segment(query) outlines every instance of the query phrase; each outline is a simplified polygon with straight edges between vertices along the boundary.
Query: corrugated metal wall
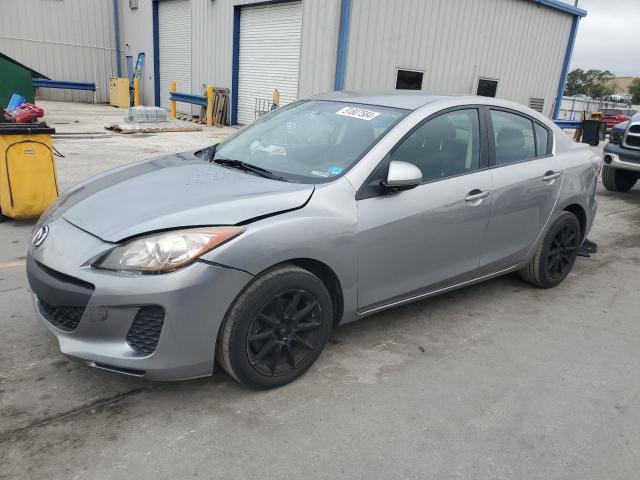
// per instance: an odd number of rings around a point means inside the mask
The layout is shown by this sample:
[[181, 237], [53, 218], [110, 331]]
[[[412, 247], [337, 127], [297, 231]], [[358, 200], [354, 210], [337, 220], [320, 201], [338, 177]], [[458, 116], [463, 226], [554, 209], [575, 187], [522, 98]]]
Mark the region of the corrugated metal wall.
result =
[[353, 5], [346, 79], [346, 88], [371, 89], [395, 89], [397, 69], [404, 68], [424, 71], [423, 90], [435, 93], [473, 94], [478, 76], [500, 80], [496, 96], [527, 104], [531, 96], [545, 99], [544, 113], [550, 115], [559, 80], [573, 17], [525, 0], [354, 0]]
[[[231, 87], [232, 70], [233, 16], [234, 5], [262, 3], [255, 0], [190, 0], [192, 5], [192, 65], [193, 93], [201, 93], [208, 82], [217, 87]], [[303, 25], [299, 87], [299, 97], [333, 89], [339, 18], [340, 0], [303, 0]], [[153, 78], [152, 1], [139, 1], [139, 9], [129, 10], [128, 0], [120, 0], [121, 35], [123, 48], [128, 42], [133, 56], [144, 50], [146, 58], [144, 77], [141, 87], [141, 97], [145, 104], [154, 105]]]
[[[0, 51], [52, 79], [88, 82], [95, 82], [97, 86], [97, 101], [108, 101], [108, 78], [116, 74], [116, 61], [112, 2], [108, 0], [0, 0]], [[93, 92], [64, 90], [41, 89], [41, 97], [49, 99], [72, 101], [93, 101]]]
[[[478, 76], [499, 79], [498, 96], [527, 104], [530, 97], [545, 98], [545, 114], [551, 113], [573, 17], [526, 0], [353, 0], [346, 84], [347, 88], [369, 89], [394, 88], [397, 68], [424, 70], [424, 91], [447, 93], [473, 93]], [[54, 79], [97, 82], [99, 101], [107, 101], [107, 81], [116, 71], [112, 0], [0, 0], [2, 8], [0, 19], [0, 50]], [[190, 0], [192, 12], [192, 92], [202, 92], [207, 82], [219, 87], [231, 87], [234, 5], [257, 4], [256, 0]], [[341, 0], [303, 0], [303, 27], [300, 66], [299, 98], [333, 89]], [[126, 71], [125, 53], [136, 57], [138, 52], [146, 52], [146, 62], [141, 84], [142, 103], [154, 105], [154, 77], [152, 0], [138, 1], [138, 9], [130, 10], [128, 0], [119, 0], [123, 76]], [[91, 94], [86, 92], [43, 90], [47, 98], [70, 100], [91, 100]]]

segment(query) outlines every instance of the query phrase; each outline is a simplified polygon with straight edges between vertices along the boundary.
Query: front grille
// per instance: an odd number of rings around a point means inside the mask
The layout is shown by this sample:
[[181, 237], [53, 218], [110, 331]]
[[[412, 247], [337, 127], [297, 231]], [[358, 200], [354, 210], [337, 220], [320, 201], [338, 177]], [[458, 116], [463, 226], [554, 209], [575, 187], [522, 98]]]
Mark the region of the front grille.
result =
[[141, 307], [136, 315], [128, 332], [126, 337], [126, 341], [132, 349], [140, 353], [149, 354], [153, 353], [157, 346], [162, 328], [164, 319], [164, 308], [156, 306], [148, 306], [146, 307]]
[[640, 148], [640, 136], [635, 136], [627, 135], [625, 142], [626, 145], [633, 148]]
[[640, 124], [637, 123], [630, 126], [627, 131], [625, 135], [624, 141], [624, 145], [630, 148], [636, 149], [640, 149]]
[[70, 332], [76, 329], [83, 315], [85, 308], [83, 307], [67, 306], [54, 306], [39, 299], [37, 303], [39, 310], [42, 315], [50, 324], [59, 329], [66, 332]]

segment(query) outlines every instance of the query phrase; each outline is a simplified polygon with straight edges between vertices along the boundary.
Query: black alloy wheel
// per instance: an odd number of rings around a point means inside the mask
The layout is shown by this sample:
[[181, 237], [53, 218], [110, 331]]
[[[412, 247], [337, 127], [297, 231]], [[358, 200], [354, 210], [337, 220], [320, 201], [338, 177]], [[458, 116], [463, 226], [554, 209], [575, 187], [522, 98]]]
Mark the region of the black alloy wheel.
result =
[[548, 275], [553, 279], [564, 279], [572, 268], [579, 247], [580, 239], [580, 232], [573, 223], [565, 223], [552, 239], [548, 252], [546, 267]]
[[319, 357], [330, 336], [334, 323], [334, 310], [332, 297], [322, 280], [309, 271], [295, 265], [283, 264], [266, 271], [255, 278], [238, 297], [229, 310], [222, 325], [217, 339], [216, 356], [219, 364], [235, 379], [244, 385], [255, 388], [273, 388], [282, 386], [301, 376]]
[[583, 237], [581, 224], [575, 214], [569, 211], [562, 211], [555, 214], [550, 226], [536, 248], [532, 258], [519, 272], [521, 277], [526, 281], [541, 288], [551, 288], [559, 284], [568, 276], [574, 265]]
[[307, 357], [318, 347], [322, 332], [322, 323], [319, 318], [322, 312], [317, 298], [309, 291], [299, 289], [279, 292], [262, 307], [251, 323], [247, 337], [247, 355], [253, 368], [260, 374], [270, 376], [284, 375], [292, 372], [300, 365], [304, 363]]

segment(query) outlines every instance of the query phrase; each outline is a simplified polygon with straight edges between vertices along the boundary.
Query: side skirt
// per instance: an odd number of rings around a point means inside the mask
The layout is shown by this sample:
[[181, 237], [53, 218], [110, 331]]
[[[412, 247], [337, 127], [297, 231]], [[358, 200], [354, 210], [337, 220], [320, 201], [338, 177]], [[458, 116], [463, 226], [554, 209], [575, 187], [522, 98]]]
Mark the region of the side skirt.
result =
[[463, 282], [440, 288], [416, 294], [386, 303], [363, 308], [357, 311], [358, 316], [362, 317], [390, 308], [402, 305], [444, 293], [467, 286], [500, 276], [519, 270], [521, 267], [521, 263], [519, 263], [510, 267]]

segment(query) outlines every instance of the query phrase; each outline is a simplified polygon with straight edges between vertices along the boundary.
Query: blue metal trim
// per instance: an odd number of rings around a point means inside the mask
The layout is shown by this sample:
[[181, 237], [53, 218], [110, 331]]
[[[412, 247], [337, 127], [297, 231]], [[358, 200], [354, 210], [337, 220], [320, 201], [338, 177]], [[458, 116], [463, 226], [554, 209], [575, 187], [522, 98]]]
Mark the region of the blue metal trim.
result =
[[240, 24], [241, 6], [234, 6], [233, 29], [232, 65], [231, 105], [231, 117], [230, 121], [232, 125], [237, 124], [238, 98], [239, 72], [240, 35]]
[[339, 28], [337, 55], [336, 61], [335, 80], [334, 87], [336, 91], [344, 90], [345, 86], [347, 60], [350, 23], [352, 0], [342, 0], [341, 5], [340, 23]]
[[587, 15], [587, 11], [573, 6], [569, 4], [563, 2], [559, 0], [530, 0], [535, 3], [554, 9], [567, 13], [569, 13], [577, 17], [584, 17]]
[[557, 119], [561, 106], [570, 65], [572, 55], [575, 43], [578, 26], [580, 17], [574, 16], [573, 20], [562, 70], [560, 81], [558, 87], [554, 109], [552, 116], [553, 119]]
[[206, 96], [187, 93], [174, 92], [170, 92], [169, 99], [177, 102], [193, 104], [196, 105], [207, 106], [207, 98]]
[[121, 49], [120, 46], [120, 36], [119, 13], [119, 0], [113, 0], [114, 20], [115, 49], [116, 57], [116, 65], [117, 77], [121, 77], [122, 75], [120, 60]]
[[553, 121], [556, 125], [563, 129], [574, 129], [581, 128], [582, 124], [582, 121], [572, 120], [557, 120], [557, 119]]
[[96, 84], [89, 82], [58, 81], [54, 80], [36, 79], [32, 79], [32, 86], [35, 88], [49, 88], [66, 89], [83, 90], [92, 91], [96, 91]]
[[158, 0], [153, 0], [152, 5], [153, 42], [154, 77], [154, 103], [158, 108], [160, 105], [160, 71], [159, 66], [160, 62], [159, 43], [159, 27], [158, 4]]

